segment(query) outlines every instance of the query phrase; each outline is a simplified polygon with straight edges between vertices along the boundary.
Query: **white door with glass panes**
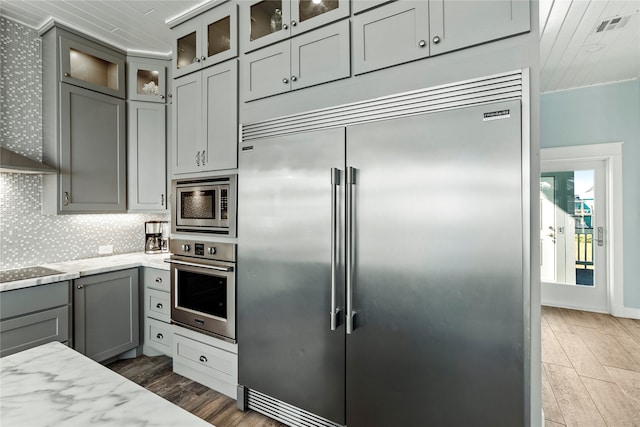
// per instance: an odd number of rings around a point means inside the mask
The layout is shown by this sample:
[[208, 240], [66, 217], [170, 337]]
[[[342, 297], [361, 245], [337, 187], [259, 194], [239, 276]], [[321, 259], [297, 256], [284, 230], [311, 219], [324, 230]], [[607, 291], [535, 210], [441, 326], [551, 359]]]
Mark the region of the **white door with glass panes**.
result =
[[542, 304], [600, 312], [609, 312], [608, 288], [606, 268], [607, 231], [606, 226], [606, 206], [605, 165], [604, 161], [583, 160], [569, 161], [562, 161], [543, 161], [541, 167], [540, 192], [540, 257], [542, 289]]

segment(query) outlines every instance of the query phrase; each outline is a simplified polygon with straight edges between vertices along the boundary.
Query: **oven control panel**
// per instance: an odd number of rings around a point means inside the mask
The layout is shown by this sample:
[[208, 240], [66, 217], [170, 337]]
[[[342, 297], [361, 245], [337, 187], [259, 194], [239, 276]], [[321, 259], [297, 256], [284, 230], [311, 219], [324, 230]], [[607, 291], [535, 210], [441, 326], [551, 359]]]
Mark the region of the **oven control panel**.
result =
[[236, 244], [232, 243], [192, 241], [192, 240], [172, 239], [170, 242], [170, 251], [172, 255], [187, 256], [202, 259], [216, 260], [234, 262], [236, 261]]

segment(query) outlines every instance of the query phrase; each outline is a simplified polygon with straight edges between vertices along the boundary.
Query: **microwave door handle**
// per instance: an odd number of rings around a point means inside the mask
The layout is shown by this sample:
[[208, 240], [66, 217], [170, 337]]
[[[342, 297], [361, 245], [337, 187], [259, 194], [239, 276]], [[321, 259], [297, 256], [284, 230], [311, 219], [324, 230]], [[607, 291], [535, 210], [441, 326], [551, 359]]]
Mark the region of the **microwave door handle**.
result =
[[226, 272], [231, 272], [233, 271], [233, 267], [224, 267], [207, 265], [188, 262], [175, 260], [164, 260], [164, 262], [171, 264], [173, 264], [203, 268]]

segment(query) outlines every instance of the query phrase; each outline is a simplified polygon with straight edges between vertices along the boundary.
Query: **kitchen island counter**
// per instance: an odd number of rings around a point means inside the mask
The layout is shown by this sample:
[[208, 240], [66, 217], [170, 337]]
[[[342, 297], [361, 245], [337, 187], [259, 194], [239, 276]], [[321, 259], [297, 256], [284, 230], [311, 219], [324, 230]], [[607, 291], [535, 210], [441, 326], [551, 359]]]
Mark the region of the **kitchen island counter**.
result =
[[53, 342], [21, 352], [0, 359], [0, 424], [4, 427], [74, 426], [129, 427], [212, 427], [209, 423], [180, 408], [58, 342]]
[[169, 257], [169, 253], [155, 254], [151, 255], [140, 252], [75, 260], [41, 265], [44, 267], [59, 271], [60, 274], [51, 275], [29, 279], [0, 283], [0, 292], [11, 290], [24, 288], [57, 282], [76, 279], [80, 277], [113, 271], [139, 267], [149, 267], [158, 269], [169, 270], [169, 265], [163, 261]]

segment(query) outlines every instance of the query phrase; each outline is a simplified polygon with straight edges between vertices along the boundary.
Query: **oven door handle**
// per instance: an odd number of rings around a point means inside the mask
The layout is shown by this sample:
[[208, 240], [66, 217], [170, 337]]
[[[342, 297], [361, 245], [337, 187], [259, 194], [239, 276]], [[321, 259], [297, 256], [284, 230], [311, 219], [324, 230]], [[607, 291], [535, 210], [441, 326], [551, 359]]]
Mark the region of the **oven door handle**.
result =
[[163, 261], [170, 264], [174, 264], [202, 268], [210, 269], [218, 271], [227, 272], [233, 272], [235, 268], [231, 267], [224, 267], [207, 265], [175, 260], [165, 260]]

